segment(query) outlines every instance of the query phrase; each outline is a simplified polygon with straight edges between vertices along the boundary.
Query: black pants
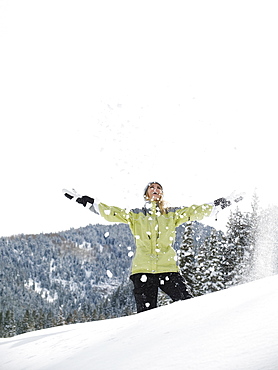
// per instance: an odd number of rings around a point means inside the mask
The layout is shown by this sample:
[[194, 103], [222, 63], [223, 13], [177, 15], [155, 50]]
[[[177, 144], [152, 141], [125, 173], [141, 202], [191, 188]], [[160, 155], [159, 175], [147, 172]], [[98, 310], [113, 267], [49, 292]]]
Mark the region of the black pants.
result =
[[152, 274], [144, 273], [139, 273], [131, 275], [130, 278], [135, 286], [133, 291], [136, 303], [138, 313], [157, 307], [157, 303], [158, 289], [159, 288], [169, 296], [173, 301], [177, 301], [192, 298], [189, 288], [188, 288], [184, 279], [179, 273], [175, 272], [171, 272], [167, 273]]

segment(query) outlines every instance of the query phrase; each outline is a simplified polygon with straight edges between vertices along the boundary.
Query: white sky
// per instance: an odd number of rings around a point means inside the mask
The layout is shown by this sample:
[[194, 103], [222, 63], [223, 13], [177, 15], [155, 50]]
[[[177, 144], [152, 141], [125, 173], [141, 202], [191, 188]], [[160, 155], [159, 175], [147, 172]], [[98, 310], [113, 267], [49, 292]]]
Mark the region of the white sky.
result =
[[278, 204], [278, 196], [276, 192], [278, 63], [277, 43], [278, 27], [275, 1], [160, 1], [24, 0], [0, 0], [0, 63], [1, 181], [0, 236], [22, 233], [52, 232], [103, 221], [62, 196], [61, 189], [71, 187], [109, 204], [125, 207], [141, 206], [143, 202], [142, 193], [146, 183], [153, 180], [161, 182], [165, 190], [165, 197], [173, 205], [189, 205], [213, 200], [230, 194], [234, 189], [247, 192], [247, 200], [241, 206], [249, 207], [255, 187], [263, 205]]

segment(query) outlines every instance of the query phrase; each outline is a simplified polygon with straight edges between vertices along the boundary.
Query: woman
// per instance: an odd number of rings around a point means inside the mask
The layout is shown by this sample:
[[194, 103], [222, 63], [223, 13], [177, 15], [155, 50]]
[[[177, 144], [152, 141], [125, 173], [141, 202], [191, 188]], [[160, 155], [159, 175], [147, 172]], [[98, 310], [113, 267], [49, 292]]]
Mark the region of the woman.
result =
[[133, 290], [137, 308], [137, 313], [157, 307], [157, 302], [158, 288], [165, 292], [173, 301], [184, 300], [192, 297], [184, 279], [179, 272], [176, 253], [173, 247], [176, 227], [188, 221], [200, 220], [212, 214], [219, 208], [223, 209], [232, 204], [231, 201], [224, 198], [220, 198], [211, 203], [205, 204], [199, 206], [167, 208], [165, 207], [163, 197], [163, 187], [157, 182], [150, 182], [146, 187], [144, 191], [145, 204], [143, 208], [139, 209], [133, 209], [129, 211], [102, 203], [97, 203], [93, 198], [86, 196], [81, 196], [75, 192], [64, 191], [65, 196], [70, 199], [74, 199], [79, 203], [111, 222], [120, 222], [129, 224], [131, 231], [134, 235], [136, 247], [136, 252], [132, 262], [131, 275], [130, 277], [134, 286]]

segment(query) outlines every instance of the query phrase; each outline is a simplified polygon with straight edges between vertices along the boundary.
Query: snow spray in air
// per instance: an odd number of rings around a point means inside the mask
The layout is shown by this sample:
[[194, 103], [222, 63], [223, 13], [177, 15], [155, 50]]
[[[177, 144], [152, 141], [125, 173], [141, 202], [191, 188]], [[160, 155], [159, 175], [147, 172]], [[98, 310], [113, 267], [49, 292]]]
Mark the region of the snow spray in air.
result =
[[269, 276], [273, 275], [278, 273], [277, 269], [278, 257], [278, 251], [277, 253], [278, 245], [278, 207], [274, 206], [267, 209], [262, 212], [259, 218], [255, 245], [253, 267], [251, 272], [252, 280], [260, 279]]

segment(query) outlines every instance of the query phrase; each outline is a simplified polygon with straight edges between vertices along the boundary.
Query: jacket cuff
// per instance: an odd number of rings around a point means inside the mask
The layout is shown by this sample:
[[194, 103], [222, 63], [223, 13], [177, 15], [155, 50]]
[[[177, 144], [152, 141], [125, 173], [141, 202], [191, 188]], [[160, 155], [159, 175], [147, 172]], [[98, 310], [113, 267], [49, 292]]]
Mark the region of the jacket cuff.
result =
[[93, 205], [89, 208], [90, 210], [91, 211], [96, 214], [99, 215], [100, 215], [99, 207], [99, 203], [100, 203], [98, 199], [96, 198], [95, 197]]

